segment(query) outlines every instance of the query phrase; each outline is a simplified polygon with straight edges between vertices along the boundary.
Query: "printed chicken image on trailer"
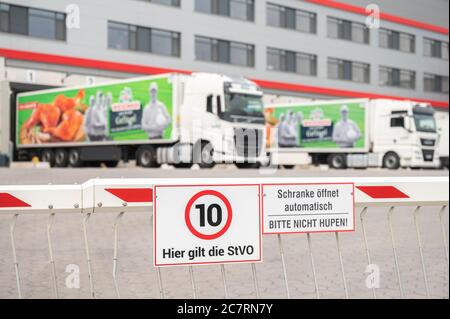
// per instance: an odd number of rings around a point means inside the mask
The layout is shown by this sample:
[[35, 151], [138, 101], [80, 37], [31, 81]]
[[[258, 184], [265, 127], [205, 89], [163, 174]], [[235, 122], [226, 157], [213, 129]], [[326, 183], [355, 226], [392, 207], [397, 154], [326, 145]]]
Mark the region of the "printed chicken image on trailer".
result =
[[260, 184], [229, 184], [227, 185], [155, 185], [153, 195], [153, 225], [154, 231], [153, 250], [155, 267], [240, 263], [262, 262], [262, 240], [261, 217]]
[[355, 231], [355, 188], [354, 183], [299, 183], [291, 184], [281, 183], [279, 184], [262, 184], [262, 188], [263, 234], [288, 234], [309, 233], [338, 232], [351, 232]]

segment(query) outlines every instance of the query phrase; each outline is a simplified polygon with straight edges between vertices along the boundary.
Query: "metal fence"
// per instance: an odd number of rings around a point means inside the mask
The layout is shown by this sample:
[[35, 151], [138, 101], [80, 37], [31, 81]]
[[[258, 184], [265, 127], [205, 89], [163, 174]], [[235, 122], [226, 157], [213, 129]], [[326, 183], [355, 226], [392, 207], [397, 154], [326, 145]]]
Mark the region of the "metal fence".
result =
[[[422, 178], [371, 178], [287, 179], [291, 182], [354, 182], [356, 186], [357, 225], [354, 233], [305, 234], [263, 236], [264, 262], [256, 264], [159, 268], [152, 267], [152, 233], [151, 216], [152, 200], [143, 190], [152, 189], [153, 185], [171, 181], [145, 179], [93, 180], [82, 185], [60, 186], [0, 186], [0, 298], [262, 298], [448, 298], [448, 270], [449, 266], [448, 243], [448, 178]], [[382, 198], [364, 191], [366, 187], [391, 188], [406, 196]], [[213, 179], [211, 183], [239, 183], [244, 181], [233, 179]], [[137, 191], [133, 200], [128, 199], [120, 192], [124, 189]], [[286, 179], [254, 179], [257, 183], [286, 181]]]

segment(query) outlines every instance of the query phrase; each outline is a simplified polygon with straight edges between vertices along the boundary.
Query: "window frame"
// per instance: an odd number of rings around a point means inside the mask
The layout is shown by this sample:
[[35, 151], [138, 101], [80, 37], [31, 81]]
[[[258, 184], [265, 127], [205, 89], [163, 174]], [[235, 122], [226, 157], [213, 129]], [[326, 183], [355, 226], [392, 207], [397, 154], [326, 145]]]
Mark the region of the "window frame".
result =
[[[369, 28], [363, 23], [355, 21], [340, 18], [333, 16], [327, 16], [327, 37], [331, 39], [342, 40], [347, 41], [358, 44], [367, 45], [371, 45], [371, 33]], [[354, 35], [354, 29], [356, 26], [361, 27], [363, 31], [363, 36], [364, 40], [363, 42], [355, 40], [356, 39]], [[334, 23], [336, 26], [337, 25], [336, 36], [333, 35], [329, 26]]]
[[[181, 49], [182, 51], [182, 40], [181, 33], [177, 31], [167, 30], [163, 29], [131, 24], [109, 20], [107, 22], [108, 46], [107, 44], [107, 49], [130, 51], [140, 53], [148, 53], [164, 57], [181, 58], [182, 54]], [[119, 48], [112, 46], [110, 41], [111, 31], [111, 25], [118, 25], [122, 26], [127, 29], [128, 35], [128, 48]], [[170, 35], [171, 43], [171, 54], [169, 55], [153, 50], [153, 32], [158, 32], [167, 33]], [[148, 42], [148, 46], [149, 50], [140, 50], [139, 33], [145, 31], [149, 37]], [[178, 43], [175, 47], [174, 43], [174, 39], [177, 38]]]
[[[290, 30], [307, 34], [313, 34], [317, 35], [317, 13], [310, 11], [305, 10], [282, 5], [270, 2], [266, 2], [266, 26]], [[309, 24], [309, 31], [299, 27], [298, 21], [301, 21], [298, 16], [303, 16], [301, 15], [310, 17]], [[277, 14], [279, 15], [277, 19], [278, 23], [277, 25], [271, 23], [269, 17], [269, 12], [274, 9], [277, 10]], [[291, 23], [293, 27], [289, 27], [288, 18], [288, 13], [291, 13], [291, 18], [293, 19]]]
[[[207, 62], [224, 64], [232, 66], [240, 67], [255, 68], [256, 64], [255, 45], [253, 44], [235, 41], [213, 38], [207, 36], [199, 35], [195, 35], [194, 42], [195, 57], [195, 61], [202, 62]], [[245, 46], [246, 48], [246, 57], [247, 65], [234, 64], [230, 61], [232, 61], [232, 45]], [[210, 45], [210, 57], [208, 60], [199, 58], [197, 53], [199, 42]]]
[[[55, 41], [67, 42], [67, 28], [65, 23], [66, 17], [66, 13], [52, 10], [44, 9], [36, 7], [19, 5], [2, 2], [0, 2], [0, 6], [7, 9], [2, 10], [2, 15], [8, 18], [6, 28], [0, 29], [0, 33], [5, 33], [13, 35], [25, 36], [36, 39]], [[33, 34], [30, 30], [30, 10], [34, 11], [38, 13], [41, 12], [50, 15], [53, 23], [54, 33], [52, 36], [41, 36]], [[17, 29], [13, 26], [13, 23], [17, 23], [17, 19], [11, 19], [11, 10], [17, 10], [22, 11], [22, 17], [24, 20], [21, 25], [22, 31], [20, 32], [16, 32]], [[61, 20], [65, 22], [61, 24]], [[62, 27], [62, 30], [59, 28]]]

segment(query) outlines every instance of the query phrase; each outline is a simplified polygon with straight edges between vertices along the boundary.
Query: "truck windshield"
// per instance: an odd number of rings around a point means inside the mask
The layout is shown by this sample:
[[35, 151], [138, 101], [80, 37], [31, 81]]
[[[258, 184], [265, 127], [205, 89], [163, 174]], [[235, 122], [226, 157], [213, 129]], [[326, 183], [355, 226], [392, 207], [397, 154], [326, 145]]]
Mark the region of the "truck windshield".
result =
[[226, 92], [225, 95], [225, 112], [224, 116], [230, 119], [239, 121], [239, 119], [250, 121], [254, 121], [258, 122], [264, 120], [263, 108], [263, 104], [261, 96], [244, 94], [240, 93]]
[[437, 131], [437, 127], [436, 122], [434, 116], [430, 114], [426, 114], [414, 113], [414, 117], [416, 128], [417, 131], [421, 132], [425, 132], [436, 133]]

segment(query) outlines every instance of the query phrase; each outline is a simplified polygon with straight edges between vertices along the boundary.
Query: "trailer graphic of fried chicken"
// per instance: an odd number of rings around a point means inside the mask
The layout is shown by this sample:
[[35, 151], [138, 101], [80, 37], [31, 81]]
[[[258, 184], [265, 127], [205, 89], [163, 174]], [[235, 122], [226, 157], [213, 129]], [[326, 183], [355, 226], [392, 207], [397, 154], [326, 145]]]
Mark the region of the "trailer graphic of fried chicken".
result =
[[20, 128], [19, 136], [21, 144], [38, 144], [64, 142], [77, 142], [84, 141], [85, 135], [83, 126], [84, 118], [84, 113], [88, 107], [82, 103], [85, 94], [84, 90], [80, 90], [74, 98], [69, 98], [63, 95], [58, 95], [51, 104], [38, 103], [30, 117]]

